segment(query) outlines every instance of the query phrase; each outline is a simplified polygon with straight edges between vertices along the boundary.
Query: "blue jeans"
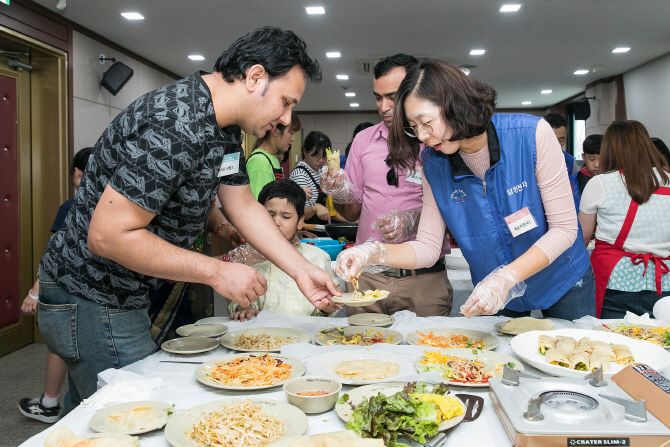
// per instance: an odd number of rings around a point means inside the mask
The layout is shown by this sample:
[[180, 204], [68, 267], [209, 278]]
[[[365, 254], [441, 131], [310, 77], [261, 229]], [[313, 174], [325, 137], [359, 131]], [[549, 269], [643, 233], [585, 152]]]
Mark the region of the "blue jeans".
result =
[[601, 314], [601, 319], [623, 319], [627, 310], [641, 316], [648, 312], [653, 318], [653, 307], [659, 299], [666, 296], [670, 296], [670, 292], [666, 291], [659, 295], [654, 291], [647, 290], [636, 292], [628, 292], [611, 289], [606, 289]]
[[[562, 297], [555, 303], [547, 309], [542, 309], [542, 313], [544, 317], [557, 318], [568, 320], [574, 320], [582, 317], [586, 315], [596, 317], [595, 294], [595, 280], [592, 266], [590, 266], [580, 280]], [[526, 312], [519, 312], [506, 309], [503, 309], [495, 315], [498, 315], [516, 318], [530, 315], [530, 311]]]
[[76, 407], [82, 400], [91, 396], [97, 389], [97, 374], [109, 368], [120, 368], [145, 358], [157, 349], [149, 334], [150, 322], [147, 309], [129, 310], [110, 308], [73, 295], [62, 288], [40, 268], [39, 277], [39, 303], [38, 320], [41, 333], [49, 350], [63, 359], [67, 365], [69, 390], [64, 400], [63, 416]]

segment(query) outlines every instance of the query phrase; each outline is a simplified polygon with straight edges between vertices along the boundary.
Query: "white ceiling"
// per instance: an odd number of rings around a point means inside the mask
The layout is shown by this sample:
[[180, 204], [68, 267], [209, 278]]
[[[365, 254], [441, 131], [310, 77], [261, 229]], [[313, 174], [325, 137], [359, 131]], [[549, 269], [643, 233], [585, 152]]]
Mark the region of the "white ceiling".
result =
[[[375, 110], [371, 76], [357, 75], [356, 56], [383, 56], [404, 52], [420, 57], [445, 57], [457, 64], [474, 64], [471, 75], [495, 87], [499, 94], [498, 107], [523, 107], [521, 101], [532, 101], [530, 108], [546, 107], [582, 91], [585, 85], [598, 79], [622, 73], [670, 51], [670, 1], [662, 0], [244, 0], [67, 0], [66, 17], [184, 77], [197, 69], [210, 70], [218, 54], [237, 38], [260, 26], [271, 25], [293, 30], [307, 42], [309, 53], [323, 64], [323, 81], [319, 86], [309, 85], [297, 111], [352, 110], [342, 88], [355, 92], [361, 110]], [[503, 3], [523, 3], [517, 13], [499, 13]], [[325, 6], [325, 16], [306, 15], [305, 6]], [[140, 12], [145, 18], [142, 22], [123, 19], [120, 12]], [[207, 60], [195, 63], [186, 57], [190, 54], [203, 54]], [[35, 0], [54, 11], [57, 0]], [[340, 59], [326, 59], [326, 51], [341, 51]], [[632, 48], [628, 53], [613, 54], [612, 49], [623, 46]], [[473, 48], [484, 48], [484, 56], [469, 56]], [[339, 73], [349, 74], [349, 81], [337, 81], [334, 76]], [[591, 73], [581, 76], [572, 74], [576, 69], [590, 69]], [[553, 94], [541, 95], [541, 89], [553, 89]]]

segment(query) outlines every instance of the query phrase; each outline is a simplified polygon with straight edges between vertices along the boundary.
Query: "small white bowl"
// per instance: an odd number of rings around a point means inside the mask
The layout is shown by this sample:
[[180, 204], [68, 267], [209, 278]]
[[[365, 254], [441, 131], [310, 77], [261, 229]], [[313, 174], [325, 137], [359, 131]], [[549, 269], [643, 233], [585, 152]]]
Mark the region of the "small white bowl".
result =
[[[320, 376], [308, 376], [295, 378], [284, 383], [283, 387], [289, 403], [299, 408], [305, 413], [322, 413], [328, 411], [333, 408], [339, 396], [342, 386], [340, 382], [332, 378]], [[326, 391], [328, 394], [317, 396], [305, 396], [297, 395], [297, 393], [309, 391]]]

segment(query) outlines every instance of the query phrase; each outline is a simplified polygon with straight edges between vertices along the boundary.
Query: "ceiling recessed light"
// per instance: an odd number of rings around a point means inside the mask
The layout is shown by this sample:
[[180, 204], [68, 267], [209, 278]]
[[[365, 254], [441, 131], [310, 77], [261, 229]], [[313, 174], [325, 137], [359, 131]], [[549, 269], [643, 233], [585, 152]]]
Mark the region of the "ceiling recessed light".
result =
[[523, 100], [522, 105], [529, 105], [533, 103], [530, 101], [524, 101]]
[[337, 58], [341, 57], [341, 56], [340, 52], [327, 52], [326, 55], [329, 58]]
[[505, 4], [507, 5], [502, 5], [501, 9], [500, 7], [500, 12], [515, 12], [519, 10], [521, 6], [520, 4]]
[[348, 92], [344, 94], [346, 95], [344, 96], [349, 97], [354, 97], [357, 95], [353, 92]]
[[350, 103], [350, 106], [353, 107], [359, 107], [359, 103]]
[[616, 48], [611, 52], [616, 53], [624, 53], [629, 51], [631, 49], [628, 47], [620, 47]]
[[201, 55], [189, 55], [188, 58], [195, 61], [200, 61], [205, 59], [205, 57]]
[[548, 89], [544, 90], [543, 91], [542, 89], [541, 94], [548, 94], [552, 93], [552, 90]]
[[313, 15], [316, 14], [325, 14], [325, 9], [322, 7], [305, 7], [307, 14]]
[[125, 18], [129, 20], [143, 20], [144, 18], [145, 17], [140, 14], [135, 12], [129, 12], [125, 13], [121, 13], [121, 15]]
[[335, 77], [339, 80], [347, 80], [349, 79], [349, 75], [339, 74]]
[[470, 51], [470, 55], [481, 55], [485, 54], [485, 50], [481, 49], [475, 49]]
[[589, 72], [589, 70], [585, 70], [581, 69], [583, 70], [578, 70], [573, 73], [576, 75], [581, 75], [588, 74]]

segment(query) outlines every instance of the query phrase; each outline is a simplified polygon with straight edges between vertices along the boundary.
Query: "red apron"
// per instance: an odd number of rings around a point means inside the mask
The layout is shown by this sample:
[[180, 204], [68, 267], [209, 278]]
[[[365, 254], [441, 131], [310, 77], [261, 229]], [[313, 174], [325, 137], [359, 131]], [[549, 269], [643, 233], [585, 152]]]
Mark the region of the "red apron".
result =
[[[630, 257], [632, 262], [636, 265], [643, 262], [645, 267], [643, 277], [646, 272], [647, 267], [650, 260], [655, 264], [655, 275], [657, 294], [661, 296], [662, 290], [661, 283], [662, 275], [670, 272], [670, 268], [662, 261], [670, 259], [670, 257], [660, 258], [648, 253], [646, 254], [633, 253], [625, 251], [623, 247], [633, 224], [639, 205], [632, 199], [627, 214], [622, 227], [613, 245], [596, 238], [595, 248], [590, 258], [594, 272], [596, 289], [596, 316], [600, 318], [605, 292], [612, 272], [617, 263], [624, 257]], [[656, 194], [670, 196], [670, 187], [660, 187], [653, 193]]]

